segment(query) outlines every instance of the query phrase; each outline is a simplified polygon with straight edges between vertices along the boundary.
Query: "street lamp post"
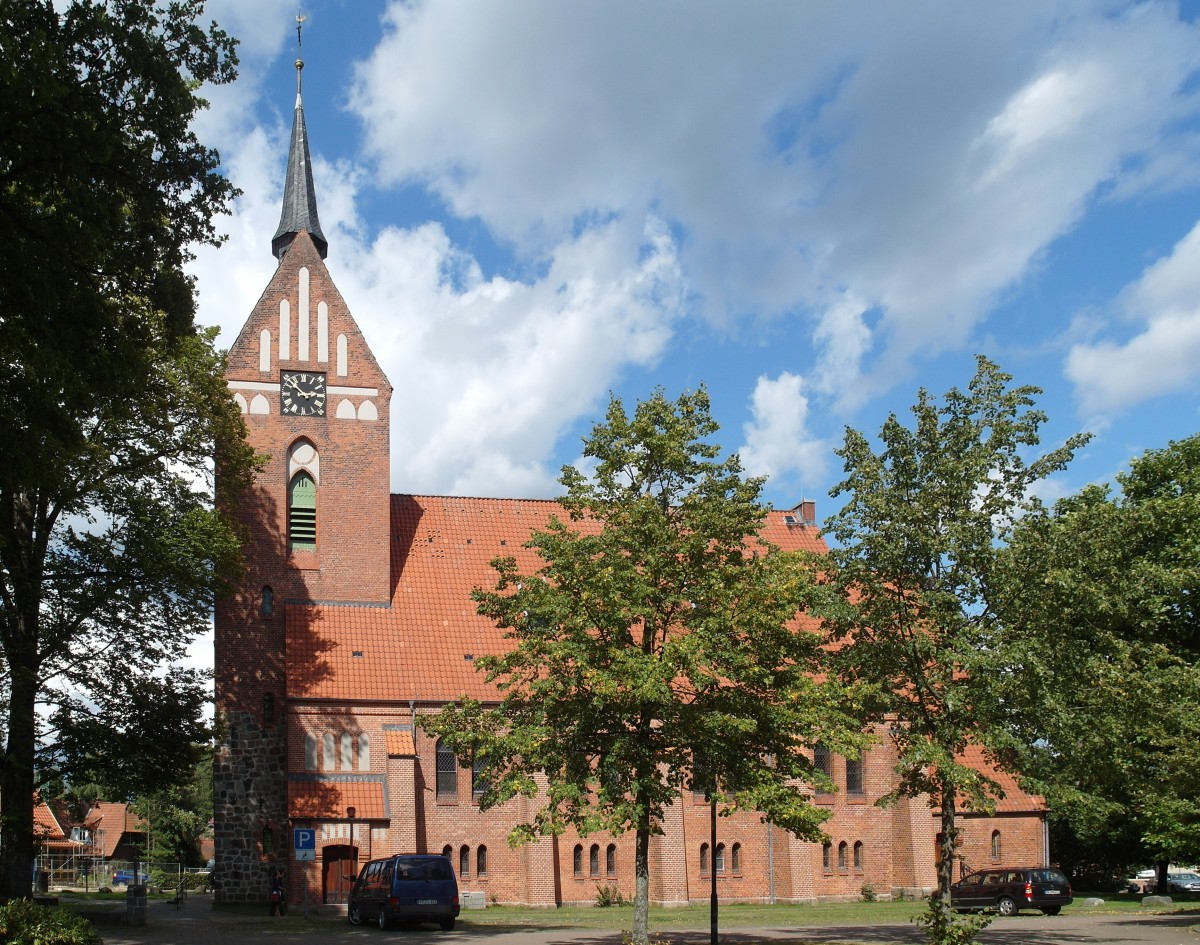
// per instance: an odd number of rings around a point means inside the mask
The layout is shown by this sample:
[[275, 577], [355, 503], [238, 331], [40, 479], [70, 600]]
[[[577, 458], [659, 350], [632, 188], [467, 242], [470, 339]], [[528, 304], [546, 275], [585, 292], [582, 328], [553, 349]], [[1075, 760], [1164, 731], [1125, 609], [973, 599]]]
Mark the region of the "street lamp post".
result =
[[[356, 814], [356, 808], [353, 806], [348, 806], [347, 811], [349, 822], [350, 846], [350, 851], [353, 858], [350, 882], [352, 886], [357, 874], [357, 851], [354, 844], [354, 822]], [[349, 900], [349, 889], [347, 892], [347, 900]]]

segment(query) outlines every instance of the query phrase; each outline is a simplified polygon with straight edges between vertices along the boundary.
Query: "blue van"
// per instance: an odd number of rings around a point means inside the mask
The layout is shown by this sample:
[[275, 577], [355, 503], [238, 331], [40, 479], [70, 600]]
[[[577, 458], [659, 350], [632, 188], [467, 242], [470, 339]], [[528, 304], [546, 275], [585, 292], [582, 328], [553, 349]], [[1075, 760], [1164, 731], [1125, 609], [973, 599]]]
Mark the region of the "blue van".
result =
[[385, 930], [400, 922], [437, 922], [444, 931], [452, 930], [460, 910], [459, 892], [453, 868], [447, 857], [439, 855], [395, 855], [370, 861], [362, 867], [351, 893], [348, 906], [349, 923], [356, 925], [374, 921]]

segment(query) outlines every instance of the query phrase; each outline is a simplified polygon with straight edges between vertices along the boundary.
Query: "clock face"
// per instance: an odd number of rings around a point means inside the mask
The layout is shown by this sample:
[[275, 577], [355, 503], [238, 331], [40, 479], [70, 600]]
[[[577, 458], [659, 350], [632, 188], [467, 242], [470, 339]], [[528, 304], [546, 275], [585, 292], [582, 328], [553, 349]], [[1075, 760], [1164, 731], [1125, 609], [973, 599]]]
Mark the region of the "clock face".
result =
[[295, 416], [324, 416], [326, 407], [326, 377], [325, 373], [303, 372], [281, 372], [281, 402], [283, 414]]

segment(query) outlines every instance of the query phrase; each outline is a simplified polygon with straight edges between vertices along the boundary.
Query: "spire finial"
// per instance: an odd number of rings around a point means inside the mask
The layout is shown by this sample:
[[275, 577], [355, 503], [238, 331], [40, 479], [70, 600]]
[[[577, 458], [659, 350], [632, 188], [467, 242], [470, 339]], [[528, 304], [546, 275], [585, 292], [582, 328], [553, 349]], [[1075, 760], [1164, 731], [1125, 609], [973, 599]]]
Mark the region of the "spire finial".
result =
[[295, 62], [295, 66], [297, 71], [297, 93], [298, 99], [301, 94], [301, 90], [302, 84], [301, 77], [304, 64], [302, 58], [302, 27], [307, 18], [298, 11], [296, 18], [297, 46], [297, 58]]

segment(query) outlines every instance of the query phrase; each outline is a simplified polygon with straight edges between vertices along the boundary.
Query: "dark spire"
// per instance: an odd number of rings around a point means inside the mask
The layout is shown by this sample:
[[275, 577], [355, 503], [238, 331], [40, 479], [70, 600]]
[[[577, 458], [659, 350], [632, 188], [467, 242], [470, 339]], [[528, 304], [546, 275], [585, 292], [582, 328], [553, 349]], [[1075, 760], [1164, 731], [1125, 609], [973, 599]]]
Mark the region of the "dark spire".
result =
[[[280, 224], [272, 241], [272, 251], [277, 258], [281, 258], [297, 234], [304, 229], [308, 232], [323, 259], [327, 256], [328, 245], [320, 226], [311, 168], [311, 161], [301, 95], [302, 59], [296, 58], [297, 94]], [[302, 19], [298, 18], [298, 36]]]

